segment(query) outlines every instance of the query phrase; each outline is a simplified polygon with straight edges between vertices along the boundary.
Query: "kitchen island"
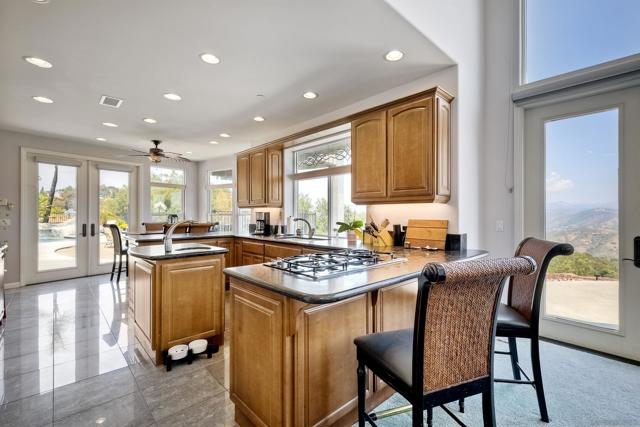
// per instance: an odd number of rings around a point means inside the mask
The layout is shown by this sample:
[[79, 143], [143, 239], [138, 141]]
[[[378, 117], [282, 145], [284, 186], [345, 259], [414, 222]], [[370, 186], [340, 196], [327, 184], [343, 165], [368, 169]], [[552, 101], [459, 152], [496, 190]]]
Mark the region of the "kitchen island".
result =
[[186, 344], [197, 339], [208, 339], [210, 348], [214, 351], [223, 344], [224, 334], [224, 280], [223, 276], [225, 248], [195, 243], [173, 244], [171, 251], [166, 251], [164, 245], [133, 246], [129, 248], [130, 261], [129, 286], [130, 306], [133, 312], [135, 335], [145, 351], [156, 364], [162, 364], [167, 349], [178, 344]]
[[[404, 260], [345, 274], [315, 280], [260, 264], [227, 268], [224, 273], [231, 277], [230, 312], [230, 384], [231, 398], [235, 404], [236, 421], [242, 426], [350, 426], [357, 418], [356, 358], [353, 338], [370, 333], [413, 327], [418, 275], [426, 263], [458, 261], [486, 256], [486, 252], [477, 250], [458, 252], [425, 252], [418, 250], [376, 247], [370, 248], [383, 252], [393, 252]], [[366, 405], [370, 410], [389, 397], [394, 391], [369, 374]]]

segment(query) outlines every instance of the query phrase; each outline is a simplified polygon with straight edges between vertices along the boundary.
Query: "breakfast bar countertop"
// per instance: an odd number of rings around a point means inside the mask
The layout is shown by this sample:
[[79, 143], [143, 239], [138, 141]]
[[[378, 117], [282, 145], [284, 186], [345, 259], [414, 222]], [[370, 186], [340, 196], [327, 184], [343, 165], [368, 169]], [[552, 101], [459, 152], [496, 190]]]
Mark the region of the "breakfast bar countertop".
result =
[[311, 304], [323, 304], [335, 302], [391, 285], [417, 278], [425, 265], [432, 262], [441, 263], [474, 259], [486, 256], [487, 252], [483, 250], [449, 251], [423, 251], [416, 249], [407, 249], [396, 247], [369, 247], [369, 249], [385, 252], [393, 251], [398, 258], [406, 258], [407, 261], [388, 264], [342, 275], [316, 280], [288, 273], [262, 264], [258, 264], [227, 268], [223, 271], [229, 276], [245, 282]]

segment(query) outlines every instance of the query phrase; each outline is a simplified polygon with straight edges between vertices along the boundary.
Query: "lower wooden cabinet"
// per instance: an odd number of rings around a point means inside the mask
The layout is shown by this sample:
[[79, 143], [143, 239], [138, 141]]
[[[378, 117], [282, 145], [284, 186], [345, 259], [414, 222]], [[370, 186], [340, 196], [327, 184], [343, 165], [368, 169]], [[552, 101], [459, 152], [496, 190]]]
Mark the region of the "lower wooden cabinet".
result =
[[[252, 285], [232, 277], [231, 284], [231, 398], [236, 405], [236, 421], [242, 426], [310, 426], [351, 425], [356, 419], [357, 395], [355, 338], [372, 332], [412, 327], [417, 285], [415, 280], [334, 303], [319, 305], [308, 304]], [[369, 374], [366, 408], [371, 409], [389, 397], [394, 392]]]

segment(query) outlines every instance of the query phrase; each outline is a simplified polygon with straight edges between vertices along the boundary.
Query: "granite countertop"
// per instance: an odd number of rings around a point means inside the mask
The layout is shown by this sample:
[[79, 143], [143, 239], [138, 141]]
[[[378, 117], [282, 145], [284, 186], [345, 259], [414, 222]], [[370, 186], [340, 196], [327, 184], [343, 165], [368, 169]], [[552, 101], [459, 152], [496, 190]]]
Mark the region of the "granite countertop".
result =
[[[466, 260], [487, 256], [487, 251], [479, 250], [467, 250], [463, 252], [451, 251], [439, 251], [427, 252], [415, 249], [409, 249], [389, 247], [368, 248], [382, 251], [394, 251], [397, 257], [407, 258], [407, 262], [399, 262], [330, 278], [315, 280], [291, 274], [260, 264], [226, 268], [223, 272], [230, 276], [263, 288], [312, 304], [321, 304], [334, 302], [418, 277], [425, 264], [433, 262], [439, 263]], [[358, 247], [365, 247], [361, 243]]]
[[166, 253], [163, 245], [153, 245], [133, 247], [129, 248], [129, 254], [132, 256], [148, 260], [162, 260], [183, 258], [221, 254], [228, 252], [228, 249], [220, 247], [216, 247], [197, 243], [190, 243], [180, 244], [174, 243], [172, 246], [173, 250], [169, 253]]

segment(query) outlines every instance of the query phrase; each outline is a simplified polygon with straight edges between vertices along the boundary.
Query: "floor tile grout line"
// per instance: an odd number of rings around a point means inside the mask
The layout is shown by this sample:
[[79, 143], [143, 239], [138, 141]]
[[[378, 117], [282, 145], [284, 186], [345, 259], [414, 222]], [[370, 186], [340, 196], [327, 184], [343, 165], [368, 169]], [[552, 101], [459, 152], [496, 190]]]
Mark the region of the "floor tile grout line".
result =
[[55, 423], [57, 420], [58, 422], [65, 419], [91, 410], [99, 406], [105, 405], [114, 401], [121, 398], [127, 397], [133, 394], [139, 393], [139, 391], [137, 390], [130, 393], [121, 396], [115, 397], [99, 404], [89, 407], [77, 412], [70, 414], [69, 414], [64, 417], [55, 419], [55, 413], [53, 410], [52, 418], [53, 418], [52, 422]]

